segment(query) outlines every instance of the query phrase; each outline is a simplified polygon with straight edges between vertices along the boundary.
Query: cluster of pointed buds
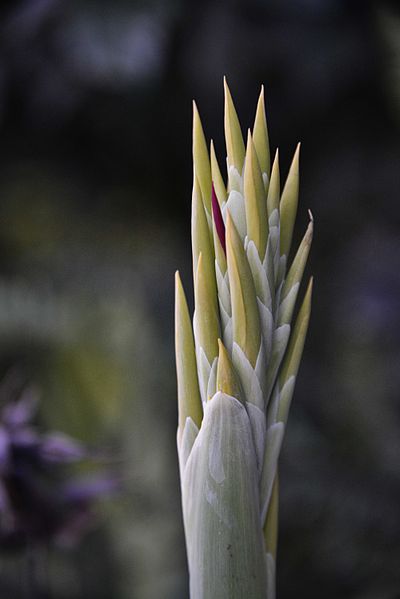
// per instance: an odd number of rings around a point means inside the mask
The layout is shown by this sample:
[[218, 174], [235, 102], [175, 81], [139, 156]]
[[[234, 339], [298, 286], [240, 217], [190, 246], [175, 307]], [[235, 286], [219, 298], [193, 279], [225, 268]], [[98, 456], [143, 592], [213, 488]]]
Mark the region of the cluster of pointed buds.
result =
[[309, 321], [312, 286], [311, 279], [294, 324], [292, 318], [312, 239], [313, 225], [312, 219], [289, 267], [288, 263], [298, 202], [299, 174], [299, 145], [296, 151], [281, 194], [278, 151], [271, 166], [263, 87], [259, 98], [253, 130], [249, 130], [245, 147], [239, 122], [229, 89], [225, 80], [225, 132], [227, 155], [227, 186], [223, 180], [212, 141], [209, 154], [197, 108], [194, 103], [193, 138], [194, 181], [192, 204], [192, 240], [195, 307], [192, 324], [180, 277], [176, 273], [175, 332], [179, 422], [177, 437], [184, 523], [190, 576], [190, 595], [192, 599], [272, 599], [275, 595], [275, 571], [278, 507], [278, 481], [277, 464]]

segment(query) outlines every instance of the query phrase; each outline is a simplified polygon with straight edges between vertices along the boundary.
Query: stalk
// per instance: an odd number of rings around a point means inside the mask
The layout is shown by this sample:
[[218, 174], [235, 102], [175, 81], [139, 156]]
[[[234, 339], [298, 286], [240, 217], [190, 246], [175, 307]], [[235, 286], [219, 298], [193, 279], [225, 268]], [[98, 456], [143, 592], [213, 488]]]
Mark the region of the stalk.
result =
[[195, 308], [192, 323], [180, 277], [176, 275], [175, 331], [179, 421], [177, 439], [184, 523], [189, 567], [191, 599], [274, 599], [276, 550], [278, 529], [278, 461], [309, 322], [312, 290], [311, 279], [294, 323], [293, 315], [311, 244], [313, 231], [312, 218], [290, 266], [288, 261], [298, 204], [299, 180], [299, 144], [281, 194], [278, 151], [271, 166], [263, 87], [258, 101], [254, 125], [244, 142], [239, 121], [228, 86], [225, 80], [225, 134], [227, 154], [227, 182], [223, 181], [213, 142], [209, 154], [198, 110], [194, 103], [193, 136], [194, 180], [192, 202], [192, 242]]

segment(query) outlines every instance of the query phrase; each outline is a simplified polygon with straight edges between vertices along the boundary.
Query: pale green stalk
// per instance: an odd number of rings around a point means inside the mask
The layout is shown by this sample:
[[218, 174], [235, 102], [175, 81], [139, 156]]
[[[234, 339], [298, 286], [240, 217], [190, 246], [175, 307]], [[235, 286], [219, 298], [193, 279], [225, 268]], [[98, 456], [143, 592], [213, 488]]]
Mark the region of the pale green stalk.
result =
[[[193, 134], [194, 178], [192, 208], [192, 240], [195, 307], [192, 324], [179, 275], [176, 276], [176, 299], [175, 326], [179, 421], [177, 438], [181, 481], [183, 513], [189, 566], [191, 599], [275, 599], [275, 567], [278, 525], [278, 460], [310, 317], [312, 285], [311, 279], [293, 327], [292, 318], [312, 239], [313, 227], [312, 218], [289, 268], [288, 262], [297, 210], [299, 183], [299, 144], [281, 195], [278, 151], [271, 166], [263, 87], [259, 98], [253, 130], [248, 132], [246, 146], [229, 89], [225, 80], [225, 130], [228, 176], [225, 185], [212, 141], [209, 154], [199, 114], [194, 103]], [[212, 202], [212, 184], [216, 196]]]

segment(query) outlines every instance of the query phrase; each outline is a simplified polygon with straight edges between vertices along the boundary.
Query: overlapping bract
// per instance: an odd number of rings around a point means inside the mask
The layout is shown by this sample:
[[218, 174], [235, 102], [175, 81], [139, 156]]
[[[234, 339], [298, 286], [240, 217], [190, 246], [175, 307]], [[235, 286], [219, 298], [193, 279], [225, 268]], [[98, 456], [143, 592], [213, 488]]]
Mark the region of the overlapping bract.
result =
[[277, 524], [277, 464], [309, 320], [312, 286], [311, 280], [293, 326], [292, 318], [312, 239], [313, 225], [312, 218], [289, 268], [288, 261], [297, 209], [299, 180], [299, 145], [296, 150], [285, 185], [281, 194], [278, 151], [271, 167], [263, 88], [258, 102], [253, 130], [248, 132], [246, 147], [228, 86], [225, 81], [225, 129], [228, 181], [225, 187], [212, 142], [209, 155], [198, 111], [194, 104], [193, 137], [194, 180], [192, 206], [192, 241], [195, 307], [192, 327], [183, 289], [178, 272], [176, 276], [176, 353], [179, 409], [178, 444], [184, 520], [190, 575], [191, 599], [274, 598]]

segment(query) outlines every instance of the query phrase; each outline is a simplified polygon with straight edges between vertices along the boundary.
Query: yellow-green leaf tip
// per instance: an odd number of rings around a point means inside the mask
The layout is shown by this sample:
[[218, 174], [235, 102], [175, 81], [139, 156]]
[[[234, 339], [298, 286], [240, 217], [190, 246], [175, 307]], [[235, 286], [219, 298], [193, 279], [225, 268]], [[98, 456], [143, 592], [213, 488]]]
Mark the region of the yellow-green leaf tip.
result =
[[224, 124], [225, 126], [225, 135], [228, 161], [229, 165], [234, 165], [241, 175], [244, 161], [245, 149], [241, 129], [239, 121], [225, 76], [224, 78], [225, 108]]
[[196, 340], [199, 345], [203, 349], [210, 364], [218, 354], [218, 347], [217, 340], [219, 337], [219, 320], [217, 304], [215, 293], [215, 283], [211, 286], [207, 278], [205, 266], [202, 253], [200, 251], [195, 280], [195, 310], [196, 332]]
[[292, 376], [296, 377], [298, 372], [308, 328], [311, 310], [311, 306], [313, 283], [313, 277], [311, 277], [305, 294], [304, 299], [298, 314], [294, 328], [292, 332], [284, 362], [279, 378], [280, 388], [282, 388], [286, 381]]
[[271, 175], [268, 188], [267, 201], [267, 205], [268, 213], [269, 217], [274, 210], [279, 208], [280, 196], [280, 180], [279, 157], [279, 149], [276, 149], [275, 155], [272, 168]]
[[242, 242], [228, 210], [226, 224], [226, 241], [228, 273], [231, 293], [232, 309], [233, 339], [242, 349], [253, 367], [255, 366], [260, 346], [261, 339], [259, 315], [254, 282]]
[[261, 261], [264, 257], [267, 243], [268, 231], [268, 224], [265, 193], [264, 185], [258, 159], [250, 130], [248, 130], [246, 153], [244, 172], [244, 190], [247, 230], [248, 238], [254, 242], [258, 251]]
[[303, 275], [313, 238], [314, 222], [310, 211], [310, 218], [311, 218], [306, 231], [298, 249], [285, 281], [285, 283], [282, 292], [282, 299], [284, 299], [296, 283], [300, 283]]
[[200, 251], [203, 255], [204, 265], [209, 288], [215, 288], [214, 249], [209, 226], [206, 214], [206, 209], [201, 198], [202, 194], [197, 177], [194, 182], [192, 200], [192, 220], [191, 224], [193, 259], [193, 269], [195, 274], [198, 262]]
[[193, 99], [193, 155], [194, 177], [197, 178], [200, 186], [203, 201], [208, 212], [210, 213], [211, 207], [211, 171], [210, 162], [207, 145], [199, 113], [195, 102]]
[[282, 194], [280, 205], [281, 224], [280, 241], [280, 254], [288, 256], [292, 242], [293, 230], [297, 212], [299, 189], [299, 163], [300, 143], [298, 143], [290, 168]]
[[175, 344], [177, 377], [178, 397], [178, 423], [179, 436], [182, 434], [187, 417], [191, 418], [199, 428], [202, 420], [202, 410], [200, 394], [197, 373], [197, 368], [193, 334], [189, 312], [185, 295], [178, 270], [175, 274]]
[[269, 140], [266, 115], [265, 110], [264, 91], [264, 87], [262, 84], [257, 106], [255, 120], [253, 130], [253, 139], [262, 173], [266, 173], [269, 179], [270, 173], [270, 155]]
[[227, 350], [220, 339], [218, 339], [219, 352], [217, 372], [217, 382], [216, 386], [217, 390], [234, 397], [239, 400], [242, 400], [242, 390], [239, 381]]

